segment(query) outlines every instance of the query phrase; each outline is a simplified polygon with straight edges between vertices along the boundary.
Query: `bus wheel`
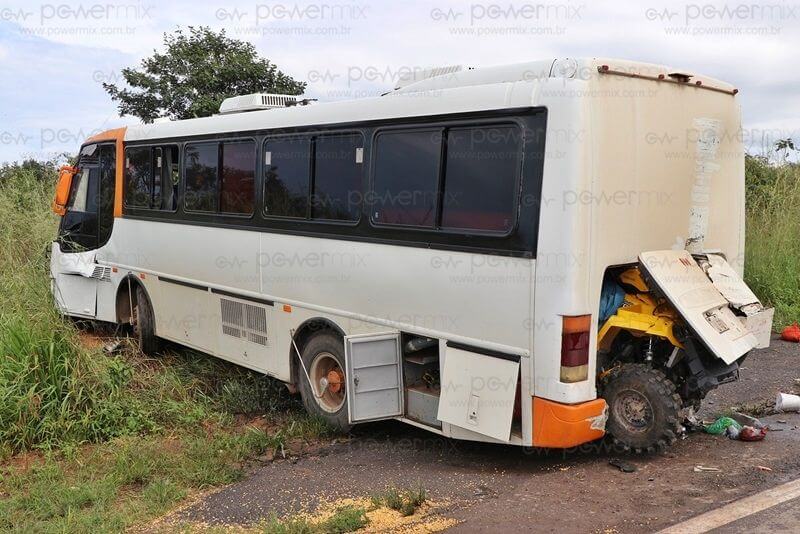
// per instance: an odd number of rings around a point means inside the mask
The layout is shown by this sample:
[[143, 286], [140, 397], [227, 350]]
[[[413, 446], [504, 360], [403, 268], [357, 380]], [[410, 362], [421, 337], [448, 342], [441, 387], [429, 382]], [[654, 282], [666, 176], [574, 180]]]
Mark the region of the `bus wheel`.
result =
[[144, 354], [151, 355], [156, 353], [159, 348], [159, 343], [155, 333], [155, 321], [152, 306], [144, 290], [141, 286], [137, 286], [136, 291], [136, 304], [134, 308], [134, 312], [133, 329], [141, 350]]
[[625, 364], [612, 371], [602, 385], [603, 397], [609, 406], [609, 418], [607, 430], [617, 444], [621, 445], [627, 450], [632, 450], [638, 453], [660, 451], [675, 441], [680, 429], [679, 415], [682, 403], [674, 385], [662, 372], [642, 364]]
[[300, 371], [300, 391], [306, 410], [311, 414], [322, 418], [336, 429], [345, 432], [350, 429], [346, 401], [347, 390], [346, 385], [343, 341], [333, 333], [320, 333], [315, 335], [307, 342], [302, 351], [302, 360], [308, 375], [308, 380], [304, 372]]

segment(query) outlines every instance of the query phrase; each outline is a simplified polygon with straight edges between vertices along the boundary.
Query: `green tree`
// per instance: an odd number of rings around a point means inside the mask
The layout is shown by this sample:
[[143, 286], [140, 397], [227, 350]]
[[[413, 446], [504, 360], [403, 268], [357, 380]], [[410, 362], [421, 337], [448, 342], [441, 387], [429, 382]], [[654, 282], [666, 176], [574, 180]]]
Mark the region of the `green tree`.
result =
[[776, 150], [778, 153], [783, 152], [783, 156], [784, 160], [788, 160], [789, 150], [796, 150], [793, 140], [791, 138], [779, 139], [775, 144]]
[[306, 84], [295, 80], [281, 72], [269, 60], [259, 57], [254, 46], [250, 43], [228, 38], [223, 30], [218, 33], [207, 27], [190, 27], [188, 35], [179, 30], [170, 35], [164, 34], [165, 51], [142, 60], [141, 69], [124, 68], [122, 74], [129, 88], [120, 88], [110, 83], [103, 83], [104, 88], [118, 105], [120, 115], [133, 115], [148, 123], [157, 118], [183, 119], [207, 116], [217, 113], [222, 100], [231, 96], [261, 92], [297, 95], [302, 94]]

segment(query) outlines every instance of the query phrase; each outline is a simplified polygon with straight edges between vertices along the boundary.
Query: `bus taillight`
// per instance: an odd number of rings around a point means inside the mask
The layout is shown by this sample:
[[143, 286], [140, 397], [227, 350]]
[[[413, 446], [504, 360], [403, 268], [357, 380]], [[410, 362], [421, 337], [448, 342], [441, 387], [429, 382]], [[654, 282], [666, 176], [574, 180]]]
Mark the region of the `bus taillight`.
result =
[[562, 327], [561, 361], [560, 376], [561, 382], [570, 383], [582, 381], [588, 378], [589, 345], [591, 321], [591, 315], [583, 315], [579, 316], [563, 316]]

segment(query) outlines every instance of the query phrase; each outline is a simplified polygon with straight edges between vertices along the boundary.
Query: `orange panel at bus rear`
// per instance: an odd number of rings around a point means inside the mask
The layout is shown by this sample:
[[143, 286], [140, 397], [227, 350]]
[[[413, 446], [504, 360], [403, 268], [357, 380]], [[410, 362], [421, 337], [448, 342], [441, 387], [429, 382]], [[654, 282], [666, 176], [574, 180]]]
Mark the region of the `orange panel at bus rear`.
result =
[[537, 447], [558, 448], [569, 448], [601, 438], [605, 433], [605, 423], [607, 416], [607, 407], [604, 399], [597, 399], [583, 403], [575, 404], [563, 404], [537, 397], [533, 397], [533, 445]]

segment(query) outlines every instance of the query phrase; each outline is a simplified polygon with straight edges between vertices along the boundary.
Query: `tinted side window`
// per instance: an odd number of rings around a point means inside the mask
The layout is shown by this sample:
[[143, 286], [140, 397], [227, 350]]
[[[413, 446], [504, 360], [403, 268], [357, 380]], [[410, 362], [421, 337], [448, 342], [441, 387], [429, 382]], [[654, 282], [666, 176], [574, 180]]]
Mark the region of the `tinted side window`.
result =
[[127, 206], [149, 208], [151, 200], [152, 182], [151, 151], [151, 147], [140, 147], [126, 149], [125, 168], [125, 203]]
[[265, 145], [265, 163], [266, 167], [265, 186], [265, 203], [264, 214], [270, 216], [281, 216], [305, 218], [307, 214], [310, 176], [310, 140], [301, 138], [295, 139], [283, 139], [267, 141]]
[[218, 169], [219, 149], [217, 143], [202, 143], [204, 144], [187, 145], [185, 151], [184, 164], [186, 180], [186, 197], [184, 202], [186, 210], [214, 212], [218, 211]]
[[255, 143], [251, 141], [244, 142], [230, 142], [222, 143], [222, 167], [220, 197], [220, 211], [225, 213], [242, 214], [252, 215], [254, 202], [256, 158]]
[[371, 216], [375, 223], [412, 225], [426, 227], [434, 227], [436, 217], [439, 165], [441, 149], [441, 131], [437, 129], [411, 132], [392, 132], [382, 133], [377, 136]]
[[441, 227], [446, 228], [507, 232], [513, 227], [516, 202], [517, 179], [520, 171], [521, 134], [518, 128], [510, 126], [496, 126], [481, 128], [462, 128], [449, 130], [447, 136], [447, 147]]
[[156, 159], [156, 173], [159, 177], [160, 191], [158, 202], [154, 200], [154, 208], [169, 211], [173, 211], [177, 209], [177, 201], [178, 187], [180, 179], [179, 158], [179, 151], [177, 146], [166, 146], [155, 149], [161, 154], [161, 160]]
[[359, 219], [363, 157], [363, 143], [360, 135], [344, 135], [342, 136], [323, 136], [316, 139], [315, 144], [314, 182], [312, 198], [312, 218], [319, 219], [355, 221]]

